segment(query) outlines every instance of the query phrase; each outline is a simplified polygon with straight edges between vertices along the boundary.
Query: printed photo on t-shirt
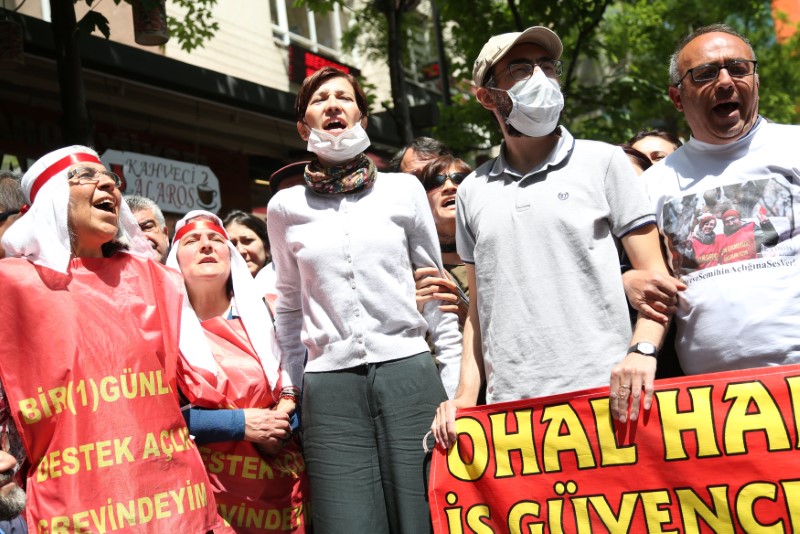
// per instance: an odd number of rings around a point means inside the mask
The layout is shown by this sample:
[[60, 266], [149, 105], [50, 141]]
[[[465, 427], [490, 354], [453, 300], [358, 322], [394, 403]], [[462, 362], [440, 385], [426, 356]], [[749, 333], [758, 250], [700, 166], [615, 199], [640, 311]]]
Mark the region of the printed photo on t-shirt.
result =
[[800, 246], [796, 219], [798, 214], [793, 211], [793, 197], [799, 193], [798, 186], [792, 184], [792, 178], [778, 175], [762, 180], [754, 180], [718, 187], [672, 200], [665, 204], [660, 215], [660, 226], [665, 237], [673, 272], [683, 276], [699, 270], [764, 258], [797, 256]]

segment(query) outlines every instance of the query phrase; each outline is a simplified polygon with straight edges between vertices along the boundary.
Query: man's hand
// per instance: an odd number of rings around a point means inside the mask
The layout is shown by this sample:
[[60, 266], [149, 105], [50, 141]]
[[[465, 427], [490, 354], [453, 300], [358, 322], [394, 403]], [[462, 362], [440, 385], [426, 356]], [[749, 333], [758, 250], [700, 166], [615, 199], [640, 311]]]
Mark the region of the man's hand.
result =
[[[612, 417], [623, 423], [627, 421], [628, 408], [630, 404], [630, 420], [634, 421], [638, 419], [640, 408], [647, 410], [651, 409], [654, 391], [654, 382], [657, 360], [653, 357], [632, 352], [627, 354], [625, 358], [612, 369], [610, 383], [610, 406]], [[642, 390], [645, 394], [642, 400]]]
[[663, 324], [667, 324], [671, 316], [677, 309], [677, 293], [686, 289], [686, 285], [678, 279], [653, 271], [631, 269], [622, 275], [625, 292], [629, 302], [634, 309], [649, 318]]
[[451, 279], [442, 276], [438, 269], [430, 267], [424, 267], [416, 270], [414, 274], [416, 285], [416, 301], [418, 310], [421, 314], [425, 304], [433, 300], [439, 300], [445, 303], [439, 306], [442, 311], [456, 313], [459, 317], [459, 324], [463, 325], [468, 309], [466, 305], [459, 297], [457, 285]]

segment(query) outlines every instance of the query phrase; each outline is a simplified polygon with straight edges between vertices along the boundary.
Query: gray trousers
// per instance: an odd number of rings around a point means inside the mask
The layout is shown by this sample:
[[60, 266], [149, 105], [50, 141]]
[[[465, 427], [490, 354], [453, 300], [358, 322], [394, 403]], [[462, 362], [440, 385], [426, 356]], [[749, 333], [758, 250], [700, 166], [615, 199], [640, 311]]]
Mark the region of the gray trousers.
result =
[[312, 523], [315, 534], [368, 533], [426, 533], [432, 530], [426, 492], [427, 471], [429, 459], [422, 448], [422, 439], [429, 429], [439, 403], [447, 399], [430, 352], [425, 352], [411, 357], [334, 372], [305, 373], [303, 394], [303, 429], [305, 458], [310, 481]]

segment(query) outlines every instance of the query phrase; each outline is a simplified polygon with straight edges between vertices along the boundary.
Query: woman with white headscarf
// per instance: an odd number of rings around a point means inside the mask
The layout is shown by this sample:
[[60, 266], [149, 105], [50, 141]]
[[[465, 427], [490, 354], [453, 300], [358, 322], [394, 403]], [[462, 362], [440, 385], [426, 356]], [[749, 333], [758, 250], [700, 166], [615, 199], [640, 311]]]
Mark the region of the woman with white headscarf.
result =
[[[281, 391], [278, 364], [273, 354], [274, 332], [267, 308], [244, 259], [236, 250], [217, 216], [205, 211], [191, 211], [178, 223], [166, 265], [179, 269], [183, 275], [188, 297], [184, 302], [181, 320], [181, 358], [178, 375], [179, 390], [193, 406], [206, 409], [189, 417], [189, 428], [199, 444], [205, 442], [200, 449], [208, 470], [221, 515], [237, 533], [285, 531], [306, 532], [305, 508], [306, 484], [305, 466], [297, 438], [291, 435], [288, 401], [295, 398], [292, 390]], [[209, 410], [240, 416], [239, 436], [219, 441], [219, 429], [198, 428], [193, 422]]]
[[4, 302], [0, 312], [0, 373], [10, 409], [32, 467], [27, 474], [27, 523], [40, 532], [118, 530], [135, 526], [141, 532], [204, 532], [225, 528], [218, 516], [208, 478], [180, 413], [173, 384], [178, 356], [178, 322], [182, 297], [179, 276], [151, 259], [151, 249], [121, 195], [119, 177], [105, 169], [94, 150], [74, 145], [49, 153], [35, 162], [24, 176], [21, 184], [31, 208], [3, 235], [3, 244], [8, 257], [0, 261], [0, 281]]

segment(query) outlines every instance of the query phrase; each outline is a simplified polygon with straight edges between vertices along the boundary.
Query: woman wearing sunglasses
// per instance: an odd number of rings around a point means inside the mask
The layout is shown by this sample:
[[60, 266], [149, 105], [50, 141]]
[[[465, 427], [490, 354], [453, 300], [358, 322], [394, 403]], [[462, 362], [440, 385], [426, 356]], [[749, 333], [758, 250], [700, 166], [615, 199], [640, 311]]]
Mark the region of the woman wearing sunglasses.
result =
[[417, 289], [417, 303], [420, 308], [429, 301], [436, 300], [445, 302], [439, 307], [443, 311], [457, 313], [459, 321], [459, 325], [462, 329], [467, 316], [469, 291], [464, 263], [458, 255], [456, 248], [455, 232], [456, 224], [456, 194], [458, 185], [473, 171], [464, 161], [451, 155], [444, 155], [430, 162], [423, 170], [421, 180], [427, 195], [439, 239], [443, 263], [450, 278], [442, 278], [435, 269], [426, 268], [417, 270], [415, 274]]

